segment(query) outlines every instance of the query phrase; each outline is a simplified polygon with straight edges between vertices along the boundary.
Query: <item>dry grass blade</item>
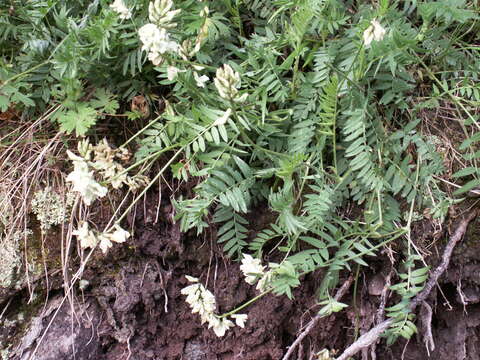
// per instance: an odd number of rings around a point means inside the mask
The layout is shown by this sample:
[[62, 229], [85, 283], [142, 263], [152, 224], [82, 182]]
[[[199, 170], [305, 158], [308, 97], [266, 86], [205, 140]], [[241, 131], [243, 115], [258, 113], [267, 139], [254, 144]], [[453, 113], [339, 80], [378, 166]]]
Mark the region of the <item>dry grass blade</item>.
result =
[[[50, 165], [49, 161], [65, 151], [60, 132], [56, 133], [49, 119], [52, 114], [56, 111], [58, 107], [52, 107], [47, 112], [32, 123], [27, 122], [23, 125], [11, 130], [0, 139], [3, 144], [0, 150], [0, 174], [2, 174], [2, 182], [0, 186], [0, 213], [4, 221], [0, 221], [0, 238], [3, 245], [13, 241], [13, 237], [16, 236], [19, 249], [23, 249], [23, 261], [26, 283], [32, 295], [30, 274], [32, 270], [31, 257], [27, 254], [31, 243], [27, 234], [32, 232], [29, 228], [30, 204], [33, 193], [42, 187], [51, 187], [59, 189], [62, 193], [66, 193], [63, 175], [59, 169]], [[40, 246], [43, 251], [36, 251], [35, 257], [43, 261], [43, 267], [46, 273], [45, 259], [41, 257], [44, 252], [42, 237]]]

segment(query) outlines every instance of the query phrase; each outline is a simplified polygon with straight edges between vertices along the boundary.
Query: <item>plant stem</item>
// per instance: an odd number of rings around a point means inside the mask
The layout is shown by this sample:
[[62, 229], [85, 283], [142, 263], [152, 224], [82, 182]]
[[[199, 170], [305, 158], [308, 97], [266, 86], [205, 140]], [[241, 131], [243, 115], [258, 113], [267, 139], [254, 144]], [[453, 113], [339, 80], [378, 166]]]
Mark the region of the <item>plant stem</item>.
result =
[[231, 311], [227, 313], [220, 315], [220, 318], [225, 318], [234, 314], [248, 306], [261, 298], [265, 295], [271, 292], [271, 290], [267, 290], [253, 298], [249, 300], [243, 304]]

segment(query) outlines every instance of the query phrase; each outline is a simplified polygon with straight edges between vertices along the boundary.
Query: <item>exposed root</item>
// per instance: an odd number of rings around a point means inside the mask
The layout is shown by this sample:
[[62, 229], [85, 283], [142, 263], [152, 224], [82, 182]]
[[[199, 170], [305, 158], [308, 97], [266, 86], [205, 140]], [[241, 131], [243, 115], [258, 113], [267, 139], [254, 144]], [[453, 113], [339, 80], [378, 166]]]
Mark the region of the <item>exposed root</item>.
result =
[[[391, 283], [391, 278], [394, 272], [393, 268], [391, 268], [385, 280], [385, 284], [382, 290], [380, 300], [380, 305], [378, 309], [377, 313], [375, 317], [375, 324], [381, 323], [385, 318], [385, 309], [387, 301], [389, 291]], [[370, 356], [372, 360], [376, 360], [376, 348], [377, 342], [374, 342], [371, 347], [370, 352]]]
[[[431, 275], [423, 290], [413, 299], [410, 305], [411, 312], [420, 304], [426, 300], [433, 288], [437, 283], [439, 278], [446, 270], [448, 268], [453, 250], [457, 243], [461, 240], [467, 229], [468, 224], [477, 216], [477, 211], [472, 211], [466, 218], [462, 220], [446, 246], [443, 254], [441, 263], [439, 265]], [[388, 319], [377, 325], [361, 336], [342, 353], [336, 360], [346, 360], [365, 348], [369, 346], [376, 341], [385, 330], [390, 326], [393, 321], [392, 319]]]
[[[305, 329], [297, 338], [292, 344], [287, 352], [281, 360], [288, 360], [295, 350], [300, 344], [304, 338], [305, 338], [324, 316], [325, 315], [318, 314], [313, 318], [311, 319], [309, 323]], [[353, 281], [353, 276], [351, 275], [343, 284], [339, 289], [334, 297], [335, 300], [338, 301], [344, 296]]]
[[430, 356], [430, 352], [435, 350], [435, 345], [434, 340], [432, 334], [432, 325], [431, 327], [433, 313], [431, 307], [425, 300], [422, 304], [420, 315], [420, 319], [422, 324], [423, 332], [423, 336], [426, 349], [429, 356]]

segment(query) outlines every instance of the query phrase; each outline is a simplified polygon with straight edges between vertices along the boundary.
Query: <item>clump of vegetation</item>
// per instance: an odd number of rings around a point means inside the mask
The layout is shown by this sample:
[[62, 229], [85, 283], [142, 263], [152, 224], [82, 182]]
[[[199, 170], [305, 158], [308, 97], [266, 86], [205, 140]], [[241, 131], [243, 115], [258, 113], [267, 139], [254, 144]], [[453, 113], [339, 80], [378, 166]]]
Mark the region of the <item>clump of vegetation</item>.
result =
[[[370, 258], [395, 241], [401, 250], [394, 263], [398, 276], [391, 289], [398, 293], [398, 303], [386, 310], [393, 322], [386, 334], [390, 342], [401, 336], [408, 338], [417, 330], [408, 304], [422, 289], [430, 271], [412, 239], [412, 223], [427, 216], [441, 226], [451, 205], [480, 185], [478, 107], [480, 96], [477, 49], [468, 45], [478, 39], [478, 5], [461, 0], [418, 2], [381, 0], [377, 3], [329, 0], [201, 1], [50, 1], [37, 0], [22, 4], [12, 1], [13, 16], [4, 11], [0, 17], [3, 26], [0, 35], [6, 45], [0, 51], [0, 109], [20, 108], [28, 118], [43, 110], [49, 112], [49, 120], [68, 138], [98, 135], [102, 124], [119, 117], [124, 125], [155, 112], [138, 113], [126, 105], [139, 95], [159, 116], [143, 120], [141, 130], [126, 137], [124, 145], [115, 150], [104, 140], [95, 145], [78, 138], [78, 155], [67, 151], [75, 169], [66, 177], [87, 207], [125, 184], [132, 190], [143, 188], [121, 215], [116, 211], [109, 228], [95, 233], [80, 221], [75, 232], [83, 248], [101, 247], [104, 252], [115, 242], [124, 242], [131, 235], [120, 227], [120, 221], [149, 188], [169, 172], [180, 181], [196, 184], [191, 195], [175, 198], [175, 219], [185, 233], [193, 229], [198, 235], [214, 226], [226, 254], [234, 260], [242, 260], [247, 283], [257, 286], [261, 296], [268, 292], [293, 298], [293, 289], [301, 283], [302, 276], [324, 268], [324, 278], [316, 294], [325, 314], [345, 308], [331, 294], [339, 284], [340, 274], [353, 266], [368, 267]], [[459, 150], [463, 152], [459, 166], [450, 168], [432, 135], [423, 130], [431, 126], [432, 109], [450, 106], [464, 134]], [[242, 327], [248, 315], [235, 313], [245, 305], [222, 316], [214, 312], [214, 297], [197, 279], [189, 278], [194, 283], [183, 290], [191, 307], [221, 337], [236, 319]], [[65, 221], [69, 202], [44, 192], [35, 195], [32, 205], [44, 228]], [[251, 228], [247, 215], [265, 203], [275, 218], [261, 230]], [[272, 249], [279, 260], [264, 271], [263, 256]], [[137, 145], [133, 165], [120, 164], [130, 158], [126, 146]], [[458, 188], [454, 194], [445, 184]], [[155, 109], [161, 96], [162, 108]]]

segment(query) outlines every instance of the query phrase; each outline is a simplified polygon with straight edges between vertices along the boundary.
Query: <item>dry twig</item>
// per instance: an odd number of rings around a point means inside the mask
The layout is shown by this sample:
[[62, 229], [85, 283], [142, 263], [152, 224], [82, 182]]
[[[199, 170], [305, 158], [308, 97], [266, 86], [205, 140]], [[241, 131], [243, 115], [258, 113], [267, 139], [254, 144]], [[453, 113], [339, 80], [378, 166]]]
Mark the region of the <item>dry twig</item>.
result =
[[[410, 306], [411, 312], [421, 303], [427, 299], [433, 287], [437, 284], [438, 280], [448, 267], [453, 250], [457, 243], [461, 240], [467, 229], [468, 224], [477, 216], [477, 211], [472, 211], [466, 218], [462, 220], [446, 246], [442, 256], [442, 261], [432, 274], [424, 288], [412, 301]], [[388, 319], [379, 324], [360, 337], [339, 356], [336, 360], [346, 360], [351, 357], [364, 348], [369, 346], [378, 339], [381, 334], [390, 326], [393, 321], [392, 319]]]

